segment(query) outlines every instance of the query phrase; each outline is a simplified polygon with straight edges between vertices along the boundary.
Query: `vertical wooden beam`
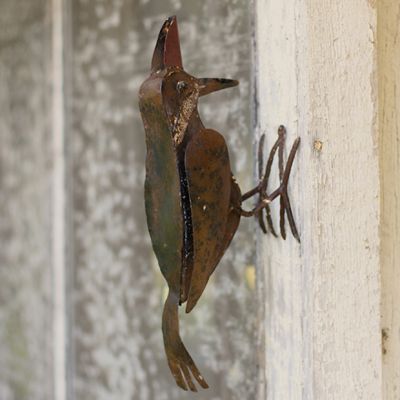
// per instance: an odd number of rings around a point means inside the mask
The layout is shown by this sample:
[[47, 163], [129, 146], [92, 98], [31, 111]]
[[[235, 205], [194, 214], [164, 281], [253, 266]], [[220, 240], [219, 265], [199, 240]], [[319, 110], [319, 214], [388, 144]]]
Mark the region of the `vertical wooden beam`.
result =
[[378, 47], [379, 91], [380, 158], [381, 168], [381, 256], [382, 278], [382, 319], [383, 371], [383, 399], [388, 400], [400, 399], [400, 207], [399, 203], [400, 193], [400, 151], [399, 147], [400, 133], [400, 103], [399, 99], [400, 81], [400, 43], [399, 39], [400, 29], [400, 5], [398, 1], [392, 0], [380, 0], [378, 4]]
[[[267, 399], [381, 399], [380, 277], [379, 252], [379, 160], [377, 126], [377, 113], [376, 10], [372, 1], [337, 2], [314, 0], [257, 0], [256, 5], [257, 25], [256, 29], [258, 84], [258, 107], [259, 131], [267, 133], [270, 148], [280, 123], [288, 127], [287, 150], [297, 135], [301, 136], [302, 142], [290, 183], [290, 194], [302, 241], [300, 246], [290, 235], [285, 242], [269, 235], [261, 238], [263, 251], [261, 266], [264, 270], [266, 358]], [[273, 217], [278, 220], [277, 207]]]
[[66, 280], [65, 276], [66, 256], [66, 182], [65, 175], [66, 169], [65, 152], [65, 129], [64, 74], [64, 4], [63, 0], [51, 0], [52, 13], [51, 17], [52, 29], [52, 123], [53, 155], [52, 208], [52, 222], [53, 288], [53, 335], [54, 349], [53, 354], [54, 376], [54, 400], [65, 400], [66, 396], [66, 332], [67, 328], [66, 321]]

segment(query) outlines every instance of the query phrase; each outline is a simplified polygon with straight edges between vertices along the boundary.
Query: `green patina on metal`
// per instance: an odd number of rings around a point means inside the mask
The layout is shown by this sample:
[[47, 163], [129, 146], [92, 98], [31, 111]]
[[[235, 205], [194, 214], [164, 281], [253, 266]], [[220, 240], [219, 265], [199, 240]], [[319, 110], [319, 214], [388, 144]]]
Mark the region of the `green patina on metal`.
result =
[[145, 197], [146, 214], [153, 247], [161, 270], [170, 288], [179, 292], [179, 281], [183, 239], [183, 227], [180, 188], [180, 181], [175, 148], [166, 121], [165, 114], [149, 100], [143, 100], [140, 107], [147, 126], [146, 133], [147, 156], [146, 162]]

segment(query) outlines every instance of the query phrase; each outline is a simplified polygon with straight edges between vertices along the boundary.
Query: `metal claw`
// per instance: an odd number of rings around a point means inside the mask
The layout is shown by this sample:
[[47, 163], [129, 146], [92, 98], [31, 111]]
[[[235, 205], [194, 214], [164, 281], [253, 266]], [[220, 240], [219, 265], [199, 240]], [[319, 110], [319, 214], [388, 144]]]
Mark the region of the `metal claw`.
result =
[[[290, 228], [294, 237], [300, 242], [300, 240], [294, 219], [287, 190], [289, 177], [295, 156], [300, 143], [300, 138], [296, 139], [292, 147], [286, 166], [284, 166], [284, 148], [286, 140], [286, 130], [282, 124], [278, 130], [278, 137], [270, 152], [264, 172], [262, 176], [263, 154], [262, 148], [264, 144], [265, 136], [261, 135], [258, 152], [258, 171], [260, 182], [256, 187], [242, 195], [242, 202], [257, 194], [260, 196], [257, 204], [252, 210], [248, 211], [240, 209], [241, 215], [247, 217], [256, 216], [263, 233], [267, 232], [263, 217], [263, 211], [265, 208], [268, 227], [273, 235], [277, 237], [273, 224], [269, 203], [277, 197], [280, 197], [280, 230], [282, 238], [286, 240], [285, 221], [285, 214], [287, 215]], [[278, 150], [278, 163], [280, 184], [279, 188], [269, 195], [267, 193], [268, 184], [274, 158]]]

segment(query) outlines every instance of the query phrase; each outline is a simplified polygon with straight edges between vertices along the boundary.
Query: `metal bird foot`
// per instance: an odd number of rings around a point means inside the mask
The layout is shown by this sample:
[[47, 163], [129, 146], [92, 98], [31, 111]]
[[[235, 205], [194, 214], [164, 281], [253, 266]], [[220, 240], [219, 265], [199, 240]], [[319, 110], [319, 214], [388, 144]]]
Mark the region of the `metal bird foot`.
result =
[[[293, 215], [288, 194], [287, 192], [289, 179], [294, 159], [300, 143], [300, 138], [296, 139], [292, 146], [286, 166], [284, 168], [284, 160], [283, 156], [286, 139], [286, 129], [282, 124], [278, 130], [278, 137], [270, 152], [264, 172], [263, 169], [264, 161], [263, 150], [265, 135], [263, 134], [260, 138], [258, 152], [258, 168], [259, 184], [253, 189], [242, 195], [242, 202], [258, 193], [259, 196], [258, 203], [254, 209], [250, 211], [241, 210], [243, 216], [249, 217], [253, 215], [257, 217], [260, 227], [265, 234], [268, 232], [264, 220], [264, 212], [265, 210], [267, 223], [270, 231], [276, 238], [277, 236], [271, 216], [271, 211], [269, 205], [276, 197], [280, 196], [280, 230], [282, 238], [286, 240], [285, 221], [285, 213], [287, 216], [291, 232], [299, 243], [300, 239]], [[267, 190], [273, 162], [277, 150], [278, 152], [278, 160], [280, 187], [268, 196]]]

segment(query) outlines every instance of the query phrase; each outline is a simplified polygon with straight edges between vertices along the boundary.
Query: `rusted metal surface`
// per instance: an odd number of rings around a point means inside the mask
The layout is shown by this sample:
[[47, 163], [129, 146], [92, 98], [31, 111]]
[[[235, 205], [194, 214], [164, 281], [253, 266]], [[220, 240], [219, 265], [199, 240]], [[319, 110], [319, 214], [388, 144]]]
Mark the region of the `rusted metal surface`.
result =
[[[208, 386], [182, 342], [179, 332], [178, 306], [186, 302], [186, 312], [191, 312], [204, 290], [208, 281], [235, 234], [241, 217], [257, 216], [262, 230], [267, 231], [262, 217], [265, 208], [270, 231], [274, 233], [268, 206], [277, 196], [281, 199], [281, 234], [285, 239], [284, 218], [286, 212], [293, 235], [299, 239], [291, 211], [287, 188], [291, 168], [300, 140], [295, 140], [285, 169], [283, 165], [283, 150], [285, 142], [285, 131], [283, 125], [279, 128], [277, 141], [271, 151], [264, 175], [260, 164], [260, 181], [257, 186], [243, 195], [231, 171], [227, 146], [222, 135], [215, 131], [204, 128], [197, 109], [198, 100], [200, 96], [238, 85], [237, 81], [229, 79], [205, 78], [198, 79], [183, 71], [176, 17], [171, 17], [165, 21], [160, 31], [153, 56], [150, 76], [141, 86], [139, 96], [140, 109], [146, 134], [147, 155], [146, 164], [145, 199], [148, 226], [154, 250], [162, 273], [168, 283], [169, 293], [165, 303], [162, 321], [163, 338], [169, 366], [178, 386], [185, 390], [197, 391], [192, 375], [204, 389]], [[267, 194], [268, 179], [275, 154], [277, 150], [281, 185], [273, 193]], [[251, 211], [242, 210], [241, 202], [258, 194], [259, 201]], [[263, 140], [260, 144], [261, 154]]]
[[227, 229], [228, 215], [230, 210], [231, 174], [228, 151], [224, 138], [217, 132], [210, 130], [202, 130], [193, 137], [186, 149], [185, 164], [191, 203], [193, 235], [193, 248], [194, 252], [193, 271], [187, 303], [186, 312], [190, 312], [200, 297], [211, 274], [214, 270], [226, 247], [224, 241]]

